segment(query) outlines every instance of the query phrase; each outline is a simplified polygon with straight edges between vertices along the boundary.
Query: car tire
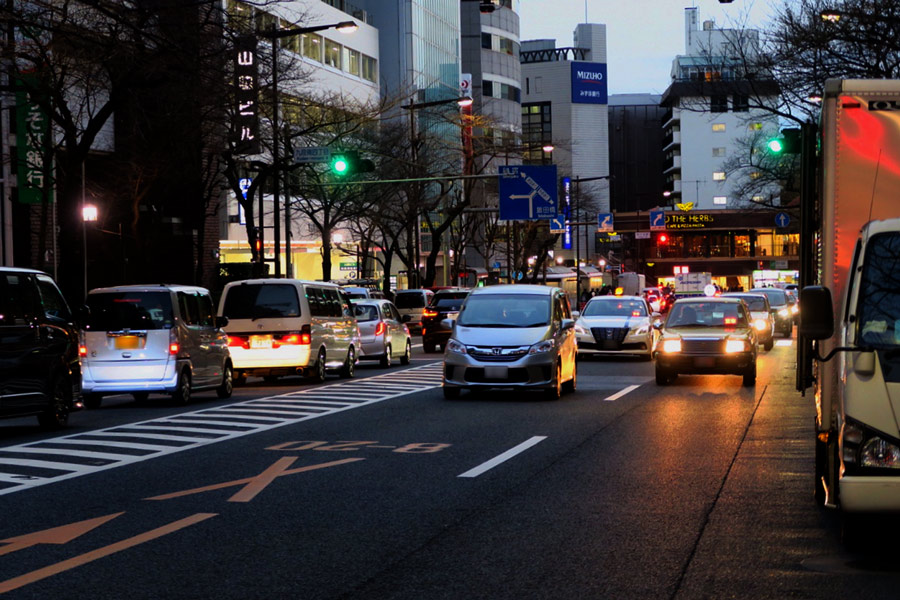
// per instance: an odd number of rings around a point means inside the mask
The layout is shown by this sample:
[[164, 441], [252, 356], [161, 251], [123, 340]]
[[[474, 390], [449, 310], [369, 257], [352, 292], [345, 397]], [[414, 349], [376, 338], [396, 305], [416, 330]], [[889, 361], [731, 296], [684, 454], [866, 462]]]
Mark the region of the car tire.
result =
[[45, 429], [61, 429], [67, 425], [70, 411], [69, 393], [65, 377], [56, 377], [53, 381], [49, 390], [49, 404], [46, 410], [42, 413], [38, 415], [38, 421], [41, 427]]
[[743, 374], [743, 378], [742, 383], [743, 387], [752, 387], [755, 385], [757, 372], [756, 365], [755, 361], [752, 366], [747, 369]]
[[391, 345], [386, 345], [385, 350], [384, 356], [380, 360], [380, 366], [387, 368], [391, 367], [392, 363], [392, 349]]
[[764, 344], [764, 348], [767, 352], [772, 350], [774, 346], [774, 339], [768, 339]]
[[356, 359], [355, 348], [351, 345], [348, 351], [347, 356], [340, 372], [340, 376], [344, 378], [354, 378]]
[[669, 384], [671, 380], [672, 376], [667, 370], [657, 365], [655, 371], [655, 381], [658, 386], [664, 386]]
[[97, 409], [101, 407], [102, 401], [102, 397], [98, 394], [84, 394], [83, 399], [84, 404], [87, 409]]
[[326, 369], [325, 365], [326, 359], [326, 354], [324, 348], [320, 348], [317, 358], [312, 370], [311, 379], [317, 383], [321, 383], [325, 381], [326, 377]]
[[559, 400], [562, 395], [562, 372], [561, 365], [557, 362], [555, 376], [553, 382], [554, 383], [553, 387], [549, 388], [544, 391], [545, 398], [549, 400]]
[[188, 369], [183, 369], [178, 380], [177, 389], [172, 394], [172, 398], [175, 404], [182, 406], [186, 405], [190, 402], [191, 394], [191, 378]]
[[233, 370], [231, 364], [227, 363], [223, 370], [223, 376], [222, 383], [216, 389], [217, 396], [221, 399], [225, 399], [230, 398], [233, 392]]
[[411, 360], [411, 342], [407, 339], [404, 355], [400, 358], [401, 365], [405, 366], [410, 364]]
[[457, 387], [452, 387], [442, 386], [443, 397], [446, 399], [454, 399], [459, 398], [461, 393], [461, 389]]
[[563, 391], [566, 393], [575, 393], [577, 386], [577, 361], [573, 365], [573, 374], [571, 379], [563, 384]]
[[432, 342], [427, 342], [423, 340], [423, 350], [427, 353], [432, 353], [436, 352], [436, 347], [434, 343]]

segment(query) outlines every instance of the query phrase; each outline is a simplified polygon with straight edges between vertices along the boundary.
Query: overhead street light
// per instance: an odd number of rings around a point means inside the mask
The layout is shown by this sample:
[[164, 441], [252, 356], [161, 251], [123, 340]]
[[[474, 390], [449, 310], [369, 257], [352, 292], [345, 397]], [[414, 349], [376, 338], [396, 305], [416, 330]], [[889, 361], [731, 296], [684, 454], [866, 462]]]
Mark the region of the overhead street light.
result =
[[[259, 30], [257, 36], [271, 41], [272, 59], [272, 115], [271, 119], [273, 144], [272, 150], [273, 176], [273, 232], [275, 276], [281, 277], [280, 250], [280, 211], [279, 207], [280, 195], [280, 148], [278, 115], [279, 111], [278, 88], [278, 40], [284, 38], [331, 29], [347, 34], [357, 31], [359, 26], [354, 20], [321, 25], [279, 29], [277, 19], [273, 22], [271, 30]], [[285, 276], [292, 277], [291, 252], [291, 220], [290, 199], [289, 195], [285, 198], [284, 207], [285, 235]], [[264, 211], [260, 209], [259, 221], [261, 233], [264, 226]], [[264, 263], [264, 248], [260, 248], [260, 260]]]

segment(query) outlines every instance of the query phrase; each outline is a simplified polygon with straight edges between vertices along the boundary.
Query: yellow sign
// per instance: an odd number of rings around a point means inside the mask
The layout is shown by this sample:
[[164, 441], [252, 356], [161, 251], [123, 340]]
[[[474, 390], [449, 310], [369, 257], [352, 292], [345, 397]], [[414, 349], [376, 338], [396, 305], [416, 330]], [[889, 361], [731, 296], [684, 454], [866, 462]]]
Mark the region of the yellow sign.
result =
[[687, 212], [691, 211], [693, 209], [694, 203], [692, 202], [688, 202], [684, 203], [676, 203], [676, 208], [677, 208], [682, 211]]

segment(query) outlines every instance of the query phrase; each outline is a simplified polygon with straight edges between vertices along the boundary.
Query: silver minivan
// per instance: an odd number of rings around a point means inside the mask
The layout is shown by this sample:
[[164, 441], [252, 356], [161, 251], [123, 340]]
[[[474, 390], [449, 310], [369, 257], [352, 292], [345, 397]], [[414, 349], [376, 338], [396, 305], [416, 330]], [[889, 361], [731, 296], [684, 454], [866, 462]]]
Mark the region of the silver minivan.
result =
[[431, 290], [423, 289], [408, 289], [406, 290], [398, 290], [395, 294], [394, 303], [402, 316], [409, 316], [408, 326], [411, 332], [416, 333], [421, 332], [422, 326], [422, 319], [425, 309], [429, 304], [434, 294]]
[[446, 398], [458, 397], [462, 389], [502, 387], [543, 389], [549, 398], [558, 399], [564, 391], [575, 391], [577, 374], [575, 324], [565, 292], [560, 288], [535, 285], [499, 285], [474, 289], [467, 297], [456, 319], [444, 352], [443, 393]]
[[230, 282], [224, 287], [217, 314], [228, 319], [226, 330], [237, 383], [242, 383], [247, 375], [260, 376], [271, 382], [284, 375], [306, 375], [323, 382], [328, 370], [338, 370], [342, 377], [353, 377], [360, 346], [360, 333], [350, 302], [343, 290], [334, 283], [289, 279], [255, 279]]
[[90, 290], [86, 300], [87, 312], [81, 335], [82, 385], [85, 403], [88, 408], [99, 408], [103, 396], [118, 393], [130, 393], [138, 400], [145, 400], [151, 392], [170, 394], [177, 403], [186, 404], [195, 390], [214, 389], [221, 399], [232, 395], [232, 365], [223, 326], [226, 320], [216, 319], [209, 291], [200, 286], [164, 285], [130, 285]]

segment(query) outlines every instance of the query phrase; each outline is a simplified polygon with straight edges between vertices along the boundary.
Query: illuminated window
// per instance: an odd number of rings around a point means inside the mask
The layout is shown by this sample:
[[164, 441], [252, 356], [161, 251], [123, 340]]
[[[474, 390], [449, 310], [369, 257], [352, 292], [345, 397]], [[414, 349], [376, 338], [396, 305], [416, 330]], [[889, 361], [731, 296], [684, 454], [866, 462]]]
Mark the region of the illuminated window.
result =
[[362, 77], [371, 82], [377, 82], [377, 61], [373, 58], [362, 54]]
[[342, 46], [328, 40], [325, 45], [325, 58], [324, 63], [329, 66], [339, 69], [341, 68], [341, 60]]
[[301, 35], [302, 43], [302, 53], [304, 57], [318, 62], [322, 62], [322, 37], [314, 34], [307, 33]]
[[713, 180], [716, 181], [723, 181], [727, 178], [725, 172], [714, 172], [713, 175]]
[[360, 54], [359, 52], [345, 47], [343, 61], [344, 67], [347, 72], [352, 75], [359, 76], [360, 74]]
[[712, 198], [715, 205], [727, 205], [727, 197], [725, 196], [716, 196]]
[[725, 124], [721, 123], [716, 123], [712, 125], [712, 131], [715, 132], [722, 132], [726, 131], [726, 127]]

